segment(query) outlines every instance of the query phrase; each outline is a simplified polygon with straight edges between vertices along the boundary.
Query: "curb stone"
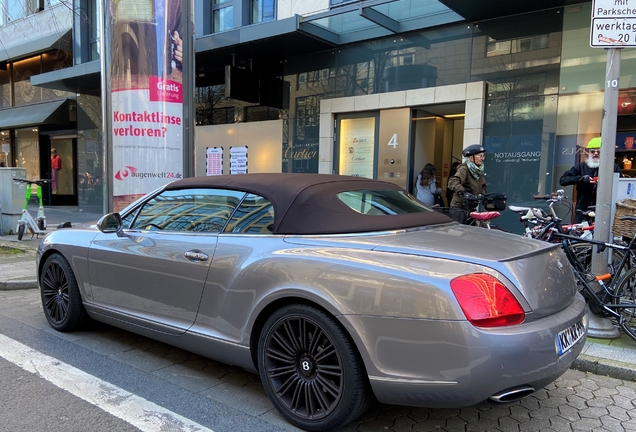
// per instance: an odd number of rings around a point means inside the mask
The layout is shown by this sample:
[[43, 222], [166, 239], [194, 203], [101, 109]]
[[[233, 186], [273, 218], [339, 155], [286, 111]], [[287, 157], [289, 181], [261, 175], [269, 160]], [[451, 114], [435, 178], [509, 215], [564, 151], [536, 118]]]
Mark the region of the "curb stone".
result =
[[589, 372], [598, 375], [603, 375], [618, 379], [629, 381], [636, 381], [636, 369], [634, 364], [599, 357], [580, 354], [570, 368], [585, 372]]
[[5, 290], [7, 291], [12, 290], [18, 290], [37, 289], [38, 285], [36, 280], [27, 280], [25, 281], [14, 281], [0, 282], [0, 291]]

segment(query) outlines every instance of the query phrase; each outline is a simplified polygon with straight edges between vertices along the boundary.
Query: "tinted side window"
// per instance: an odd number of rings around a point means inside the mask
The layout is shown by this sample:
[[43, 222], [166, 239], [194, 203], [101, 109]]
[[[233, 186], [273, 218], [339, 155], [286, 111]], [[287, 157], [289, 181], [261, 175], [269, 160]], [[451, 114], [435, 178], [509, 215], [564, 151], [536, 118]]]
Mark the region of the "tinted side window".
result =
[[234, 214], [231, 220], [226, 227], [225, 232], [242, 233], [271, 234], [273, 229], [274, 217], [274, 211], [271, 202], [260, 196], [252, 194], [248, 194], [243, 201]]
[[175, 191], [165, 191], [144, 204], [132, 224], [131, 228], [153, 230], [197, 232], [215, 233], [222, 231], [229, 217], [245, 194], [244, 192], [215, 189], [186, 189]]
[[412, 196], [403, 191], [397, 190], [359, 190], [338, 193], [337, 196], [340, 200], [356, 212], [369, 215], [393, 215], [424, 212], [432, 211], [427, 207]]
[[122, 219], [122, 226], [125, 230], [131, 227], [132, 223], [138, 212], [138, 208], [136, 210], [129, 213], [124, 217]]

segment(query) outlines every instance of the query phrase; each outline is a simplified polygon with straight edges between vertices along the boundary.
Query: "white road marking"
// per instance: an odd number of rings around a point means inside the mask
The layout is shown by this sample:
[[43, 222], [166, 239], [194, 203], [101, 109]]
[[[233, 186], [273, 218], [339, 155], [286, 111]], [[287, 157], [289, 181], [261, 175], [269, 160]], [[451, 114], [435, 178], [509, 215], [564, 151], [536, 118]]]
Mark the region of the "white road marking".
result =
[[51, 357], [34, 350], [19, 342], [0, 334], [0, 356], [27, 371], [35, 374], [64, 390], [88, 402], [146, 432], [174, 431], [213, 432], [212, 430], [151, 402]]

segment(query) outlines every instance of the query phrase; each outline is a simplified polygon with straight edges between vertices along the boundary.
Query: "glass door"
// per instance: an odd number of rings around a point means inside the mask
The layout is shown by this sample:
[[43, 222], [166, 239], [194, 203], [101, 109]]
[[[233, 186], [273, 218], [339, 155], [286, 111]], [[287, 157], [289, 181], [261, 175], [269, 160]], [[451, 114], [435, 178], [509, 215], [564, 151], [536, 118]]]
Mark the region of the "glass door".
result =
[[75, 169], [75, 138], [51, 138], [50, 143], [50, 151], [48, 171], [51, 181], [50, 194], [51, 192], [49, 205], [77, 205], [77, 191]]
[[19, 129], [15, 131], [16, 137], [16, 157], [15, 166], [18, 167], [25, 168], [26, 172], [26, 178], [30, 180], [35, 180], [41, 178], [40, 167], [40, 152], [38, 128], [31, 128]]

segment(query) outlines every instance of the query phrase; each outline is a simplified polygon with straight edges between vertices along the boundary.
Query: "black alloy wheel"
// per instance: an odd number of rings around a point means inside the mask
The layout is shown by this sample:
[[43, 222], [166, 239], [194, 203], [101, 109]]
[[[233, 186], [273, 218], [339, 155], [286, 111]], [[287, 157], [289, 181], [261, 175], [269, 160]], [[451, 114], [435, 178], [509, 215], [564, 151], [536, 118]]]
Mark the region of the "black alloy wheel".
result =
[[59, 331], [66, 332], [75, 330], [83, 324], [87, 317], [81, 298], [76, 279], [68, 262], [60, 254], [53, 254], [48, 257], [42, 267], [40, 278], [41, 297], [44, 313], [51, 327]]
[[259, 341], [259, 370], [266, 392], [276, 407], [288, 421], [306, 430], [326, 430], [340, 427], [360, 416], [367, 408], [371, 399], [366, 375], [360, 356], [347, 335], [333, 318], [313, 307], [302, 305], [290, 305], [277, 310], [267, 321]]
[[17, 236], [19, 241], [22, 240], [23, 237], [25, 232], [25, 226], [24, 224], [20, 224], [18, 227], [18, 229]]

